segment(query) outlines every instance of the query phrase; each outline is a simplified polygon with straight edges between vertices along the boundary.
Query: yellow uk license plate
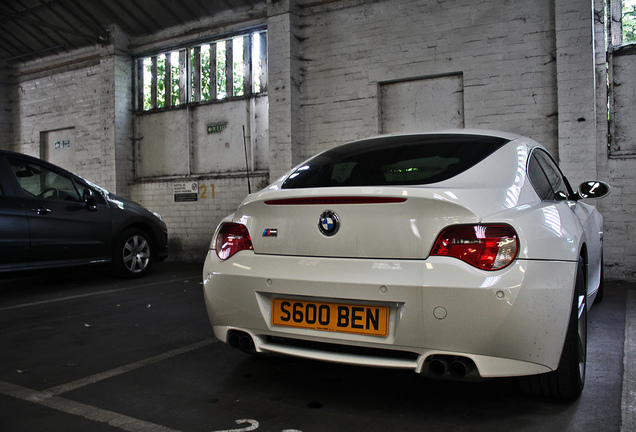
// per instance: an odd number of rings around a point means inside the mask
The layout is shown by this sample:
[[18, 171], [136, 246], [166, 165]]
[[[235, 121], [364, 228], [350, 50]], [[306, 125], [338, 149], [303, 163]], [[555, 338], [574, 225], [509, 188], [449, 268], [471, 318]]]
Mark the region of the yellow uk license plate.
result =
[[272, 324], [275, 325], [326, 331], [351, 333], [387, 337], [389, 328], [389, 308], [386, 306], [345, 304], [294, 300], [274, 298], [273, 303]]

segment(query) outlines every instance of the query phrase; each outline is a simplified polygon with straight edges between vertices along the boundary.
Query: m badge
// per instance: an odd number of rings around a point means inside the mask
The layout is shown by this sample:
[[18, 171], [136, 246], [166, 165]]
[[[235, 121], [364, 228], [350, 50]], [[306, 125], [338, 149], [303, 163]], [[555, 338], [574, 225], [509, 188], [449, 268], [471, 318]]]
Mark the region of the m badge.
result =
[[266, 228], [263, 233], [262, 236], [265, 237], [277, 237], [278, 231], [276, 228]]

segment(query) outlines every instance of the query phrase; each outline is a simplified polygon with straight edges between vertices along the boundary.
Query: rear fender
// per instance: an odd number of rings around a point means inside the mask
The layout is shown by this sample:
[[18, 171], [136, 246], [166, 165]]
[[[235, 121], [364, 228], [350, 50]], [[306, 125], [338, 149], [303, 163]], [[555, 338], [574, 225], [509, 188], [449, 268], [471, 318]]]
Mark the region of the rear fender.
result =
[[518, 234], [520, 247], [518, 258], [523, 259], [528, 259], [576, 262], [583, 247], [587, 240], [584, 229], [580, 221], [569, 208], [567, 202], [539, 202], [535, 204], [522, 206], [484, 218], [481, 223], [506, 223], [512, 226]]

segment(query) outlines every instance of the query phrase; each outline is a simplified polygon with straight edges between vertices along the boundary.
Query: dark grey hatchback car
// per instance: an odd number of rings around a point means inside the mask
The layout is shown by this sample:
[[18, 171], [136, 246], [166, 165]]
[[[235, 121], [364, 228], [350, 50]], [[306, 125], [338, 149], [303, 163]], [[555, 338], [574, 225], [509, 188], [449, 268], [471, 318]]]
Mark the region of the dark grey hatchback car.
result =
[[0, 151], [0, 273], [38, 269], [94, 264], [110, 264], [114, 274], [123, 277], [140, 277], [147, 273], [154, 261], [164, 260], [168, 255], [167, 228], [161, 216], [146, 209], [133, 201], [117, 196], [98, 186], [57, 166], [33, 157], [8, 151]]

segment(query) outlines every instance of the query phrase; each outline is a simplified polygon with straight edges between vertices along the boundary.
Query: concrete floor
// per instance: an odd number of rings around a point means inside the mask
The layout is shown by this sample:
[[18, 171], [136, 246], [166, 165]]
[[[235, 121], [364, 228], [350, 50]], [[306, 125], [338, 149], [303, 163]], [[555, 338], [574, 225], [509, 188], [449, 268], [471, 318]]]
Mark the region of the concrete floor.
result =
[[161, 263], [145, 279], [129, 281], [114, 279], [106, 272], [73, 271], [71, 277], [58, 274], [0, 280], [0, 432], [25, 431], [303, 431], [542, 431], [636, 431], [634, 420], [636, 416], [636, 284], [608, 283], [604, 302], [591, 309], [589, 316], [588, 378], [583, 394], [575, 403], [542, 399], [521, 394], [514, 379], [497, 379], [478, 384], [428, 380], [406, 371], [363, 368], [285, 358], [264, 358], [248, 356], [214, 340], [203, 303], [200, 265]]

